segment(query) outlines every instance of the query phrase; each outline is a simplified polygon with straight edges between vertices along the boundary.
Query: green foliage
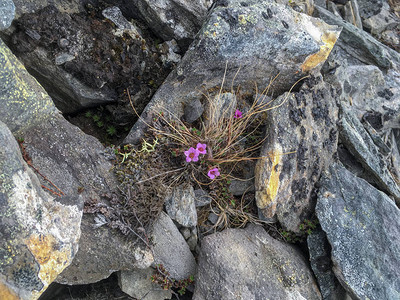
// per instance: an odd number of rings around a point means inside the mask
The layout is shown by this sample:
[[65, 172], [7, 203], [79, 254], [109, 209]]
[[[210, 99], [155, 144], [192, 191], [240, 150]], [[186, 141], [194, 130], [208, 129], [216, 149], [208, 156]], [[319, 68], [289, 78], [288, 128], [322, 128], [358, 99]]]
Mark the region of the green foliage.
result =
[[311, 234], [313, 230], [315, 230], [319, 224], [318, 219], [314, 218], [310, 220], [309, 219], [305, 219], [302, 224], [299, 225], [300, 233], [301, 234], [297, 234], [295, 233], [290, 231], [286, 231], [282, 229], [279, 230], [279, 232], [282, 237], [286, 242], [293, 243], [303, 242], [307, 237], [307, 236]]
[[164, 290], [168, 290], [172, 288], [178, 289], [178, 293], [181, 295], [185, 294], [187, 286], [194, 283], [194, 276], [192, 275], [187, 278], [188, 279], [180, 280], [176, 280], [172, 278], [171, 278], [170, 274], [161, 263], [160, 264], [156, 265], [155, 275], [154, 273], [150, 278], [152, 282], [159, 284]]
[[111, 137], [112, 136], [116, 135], [117, 130], [116, 129], [114, 126], [108, 126], [107, 129], [107, 135], [108, 133]]

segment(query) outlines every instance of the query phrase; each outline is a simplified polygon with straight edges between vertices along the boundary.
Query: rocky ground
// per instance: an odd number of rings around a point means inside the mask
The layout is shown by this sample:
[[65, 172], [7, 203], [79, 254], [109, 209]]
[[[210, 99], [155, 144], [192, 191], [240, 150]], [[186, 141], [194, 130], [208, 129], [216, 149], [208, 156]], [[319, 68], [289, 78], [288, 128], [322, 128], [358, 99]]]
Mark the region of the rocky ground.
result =
[[284, 0], [120, 1], [35, 1], [5, 0], [0, 5], [0, 263], [0, 299], [327, 299], [400, 299], [400, 53], [400, 7], [395, 0], [288, 1]]

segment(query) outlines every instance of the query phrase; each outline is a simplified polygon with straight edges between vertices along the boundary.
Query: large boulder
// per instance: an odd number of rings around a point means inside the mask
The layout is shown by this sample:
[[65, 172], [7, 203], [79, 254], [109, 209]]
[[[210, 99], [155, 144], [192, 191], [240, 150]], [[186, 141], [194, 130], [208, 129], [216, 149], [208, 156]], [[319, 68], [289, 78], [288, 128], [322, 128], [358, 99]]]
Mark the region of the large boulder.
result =
[[[67, 122], [56, 108], [47, 93], [27, 71], [6, 46], [0, 40], [0, 118], [10, 129], [14, 136], [23, 139], [24, 158], [29, 162], [29, 166], [40, 172], [40, 181], [51, 197], [57, 196], [63, 204], [78, 207], [81, 215], [84, 202], [97, 201], [98, 203], [107, 202], [109, 198], [105, 196], [106, 192], [118, 194], [117, 181], [112, 171], [112, 158], [101, 143], [93, 137], [84, 134], [81, 130]], [[82, 219], [82, 236], [79, 242], [80, 251], [74, 252], [75, 258], [73, 264], [60, 275], [57, 280], [69, 284], [94, 282], [108, 277], [110, 273], [123, 268], [127, 269], [140, 267], [147, 268], [153, 261], [145, 251], [135, 248], [130, 241], [116, 230], [112, 230], [108, 227], [100, 228], [94, 227], [95, 223], [92, 215], [87, 215]], [[80, 226], [80, 219], [72, 223], [71, 227]], [[97, 262], [100, 257], [101, 263]]]
[[[340, 34], [340, 29], [335, 26], [329, 26], [319, 20], [297, 12], [288, 7], [268, 0], [243, 2], [238, 0], [229, 0], [215, 8], [177, 67], [168, 77], [149, 103], [142, 115], [143, 119], [148, 121], [154, 112], [172, 112], [179, 117], [183, 114], [183, 106], [197, 98], [201, 98], [204, 91], [220, 86], [224, 81], [229, 86], [235, 87], [240, 86], [243, 91], [253, 91], [255, 84], [262, 88], [268, 85], [271, 79], [279, 74], [270, 90], [276, 94], [286, 91], [300, 78], [310, 71], [319, 69], [326, 59]], [[140, 120], [133, 128], [125, 140], [126, 143], [134, 143], [138, 141], [146, 124]]]
[[22, 157], [18, 144], [10, 131], [4, 123], [0, 121], [0, 200], [2, 208], [0, 214], [0, 299], [37, 299], [49, 285], [72, 261], [78, 250], [78, 244], [80, 236], [80, 225], [82, 214], [82, 200], [78, 195], [59, 197], [46, 193], [36, 175], [29, 167]]
[[354, 299], [400, 299], [399, 265], [400, 261], [400, 211], [389, 197], [376, 189], [364, 180], [357, 177], [345, 169], [342, 165], [336, 163], [331, 165], [321, 180], [321, 187], [319, 191], [316, 212], [322, 228], [326, 232], [329, 243], [332, 248], [331, 256], [333, 263], [333, 271], [344, 288], [351, 294]]
[[261, 150], [261, 158], [257, 163], [255, 173], [255, 185], [257, 206], [261, 209], [264, 216], [272, 221], [277, 218], [282, 226], [291, 231], [299, 232], [299, 225], [312, 213], [315, 203], [312, 196], [315, 191], [314, 187], [323, 169], [329, 165], [337, 146], [337, 127], [336, 123], [338, 111], [335, 100], [335, 91], [319, 77], [311, 79], [303, 85], [299, 92], [284, 94], [275, 100], [274, 105], [282, 105], [269, 111], [267, 117], [266, 139]]
[[199, 267], [196, 279], [196, 284], [193, 299], [198, 300], [262, 299], [322, 299], [314, 278], [305, 259], [294, 246], [275, 240], [260, 226], [251, 225], [245, 229], [228, 229], [222, 232], [209, 235], [203, 239], [199, 261]]
[[[41, 10], [21, 16], [15, 23], [16, 28], [9, 37], [5, 39], [7, 43], [33, 76], [40, 82], [53, 99], [58, 109], [65, 113], [75, 113], [83, 109], [101, 105], [105, 105], [121, 101], [121, 106], [128, 101], [123, 92], [128, 86], [133, 98], [133, 102], [144, 107], [140, 102], [145, 98], [150, 96], [157, 85], [161, 83], [169, 70], [163, 64], [161, 59], [162, 49], [156, 49], [155, 44], [151, 38], [144, 39], [142, 31], [126, 20], [119, 9], [115, 7], [108, 8], [101, 14], [90, 15], [86, 14], [70, 14], [59, 11], [55, 6], [47, 6]], [[128, 102], [129, 112], [131, 118], [133, 114]]]

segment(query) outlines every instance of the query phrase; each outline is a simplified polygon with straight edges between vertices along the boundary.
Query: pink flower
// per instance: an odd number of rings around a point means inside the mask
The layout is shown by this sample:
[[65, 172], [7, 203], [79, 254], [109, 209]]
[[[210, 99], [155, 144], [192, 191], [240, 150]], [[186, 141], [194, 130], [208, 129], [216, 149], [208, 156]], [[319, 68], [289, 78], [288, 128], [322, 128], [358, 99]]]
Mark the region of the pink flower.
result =
[[235, 118], [237, 119], [242, 118], [242, 112], [238, 110], [236, 110], [234, 115], [234, 119]]
[[205, 144], [198, 143], [196, 147], [196, 148], [199, 152], [201, 154], [206, 154], [206, 149], [207, 145]]
[[215, 167], [215, 168], [209, 170], [207, 175], [208, 175], [210, 179], [214, 179], [216, 177], [220, 175], [218, 168]]
[[186, 162], [189, 162], [194, 161], [194, 162], [198, 161], [199, 152], [198, 150], [193, 148], [194, 147], [190, 147], [190, 149], [189, 150], [184, 152], [184, 153], [186, 157]]

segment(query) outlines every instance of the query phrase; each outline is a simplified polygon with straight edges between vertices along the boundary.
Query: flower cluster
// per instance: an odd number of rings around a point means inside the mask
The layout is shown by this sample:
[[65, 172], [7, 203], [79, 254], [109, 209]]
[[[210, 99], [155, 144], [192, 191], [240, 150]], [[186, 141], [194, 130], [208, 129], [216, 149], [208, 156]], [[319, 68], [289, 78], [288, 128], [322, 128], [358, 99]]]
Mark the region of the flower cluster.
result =
[[[205, 144], [197, 143], [196, 148], [190, 147], [189, 150], [185, 151], [184, 153], [186, 157], [186, 162], [192, 162], [190, 161], [197, 162], [199, 159], [199, 155], [203, 153], [203, 155], [207, 153], [206, 149], [207, 145]], [[219, 171], [217, 167], [213, 167], [215, 168], [209, 170], [207, 174], [210, 179], [213, 179], [220, 175]]]
[[197, 143], [196, 149], [192, 147], [189, 148], [189, 150], [184, 152], [184, 153], [186, 157], [186, 162], [192, 162], [190, 161], [197, 162], [199, 158], [200, 153], [201, 154], [206, 154], [206, 144]]

